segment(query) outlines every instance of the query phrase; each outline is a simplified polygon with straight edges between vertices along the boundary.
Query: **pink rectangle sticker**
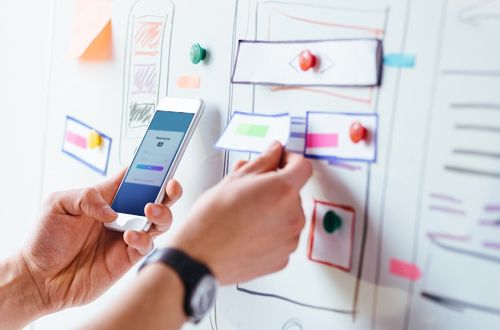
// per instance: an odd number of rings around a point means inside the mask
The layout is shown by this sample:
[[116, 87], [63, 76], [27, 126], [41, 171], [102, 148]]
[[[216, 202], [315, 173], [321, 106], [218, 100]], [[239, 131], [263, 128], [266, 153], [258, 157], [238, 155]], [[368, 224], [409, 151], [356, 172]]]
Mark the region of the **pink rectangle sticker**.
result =
[[87, 140], [86, 138], [79, 135], [71, 132], [68, 132], [67, 131], [65, 140], [68, 142], [85, 149], [87, 148]]
[[393, 275], [405, 278], [414, 281], [418, 280], [421, 276], [421, 272], [418, 266], [414, 264], [405, 261], [392, 258], [390, 261], [389, 272]]
[[334, 134], [314, 133], [309, 133], [306, 137], [306, 144], [307, 148], [323, 148], [332, 147], [334, 148], [338, 146], [338, 134]]

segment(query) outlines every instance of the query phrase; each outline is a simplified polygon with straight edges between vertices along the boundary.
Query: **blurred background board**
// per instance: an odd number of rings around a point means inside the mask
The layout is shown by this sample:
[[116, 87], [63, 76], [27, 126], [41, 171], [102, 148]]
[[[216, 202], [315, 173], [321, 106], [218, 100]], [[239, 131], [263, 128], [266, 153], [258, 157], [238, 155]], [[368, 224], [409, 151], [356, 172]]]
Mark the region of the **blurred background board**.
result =
[[[314, 177], [301, 192], [307, 223], [297, 251], [292, 255], [288, 267], [280, 273], [221, 289], [215, 307], [199, 329], [497, 329], [500, 325], [499, 290], [495, 280], [500, 274], [500, 185], [500, 94], [497, 90], [500, 77], [500, 0], [353, 1], [307, 0], [273, 1], [246, 0], [215, 2], [196, 0], [120, 0], [69, 1], [55, 0], [53, 4], [48, 100], [42, 196], [52, 191], [95, 184], [128, 164], [157, 100], [165, 95], [203, 98], [208, 107], [175, 177], [184, 184], [185, 196], [173, 209], [178, 224], [199, 195], [225, 175], [237, 159], [250, 159], [252, 154], [217, 151], [214, 146], [232, 112], [241, 111], [264, 114], [291, 113], [293, 146], [304, 145], [307, 112], [342, 113], [378, 116], [378, 126], [375, 130], [376, 162], [314, 160]], [[384, 60], [382, 87], [351, 88], [243, 85], [230, 83], [239, 39], [274, 41], [376, 38], [383, 42]], [[135, 279], [132, 271], [108, 293], [90, 305], [49, 316], [33, 324], [36, 329], [73, 328], [105, 309]], [[96, 156], [85, 150], [75, 158], [62, 151], [69, 116], [109, 137], [111, 148], [102, 148]], [[191, 63], [188, 50], [196, 42], [208, 50], [208, 57], [198, 65]], [[327, 228], [333, 214], [340, 217], [344, 226], [333, 235]], [[335, 249], [338, 242], [350, 249]]]

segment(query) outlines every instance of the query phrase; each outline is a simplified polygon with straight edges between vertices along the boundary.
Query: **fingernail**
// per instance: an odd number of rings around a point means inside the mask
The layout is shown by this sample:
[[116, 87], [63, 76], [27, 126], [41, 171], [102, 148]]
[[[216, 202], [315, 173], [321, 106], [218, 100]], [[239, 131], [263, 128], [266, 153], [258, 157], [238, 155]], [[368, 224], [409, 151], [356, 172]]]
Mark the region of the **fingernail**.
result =
[[152, 214], [154, 217], [158, 217], [162, 215], [162, 211], [158, 206], [154, 205], [153, 204], [152, 210]]
[[273, 141], [269, 147], [269, 150], [273, 150], [277, 149], [281, 147], [281, 143], [278, 141]]
[[139, 237], [139, 235], [135, 232], [131, 232], [130, 236], [129, 234], [129, 239], [130, 243], [134, 243], [138, 241]]
[[103, 208], [104, 213], [106, 213], [108, 215], [115, 215], [115, 211], [111, 208], [112, 207], [108, 205]]

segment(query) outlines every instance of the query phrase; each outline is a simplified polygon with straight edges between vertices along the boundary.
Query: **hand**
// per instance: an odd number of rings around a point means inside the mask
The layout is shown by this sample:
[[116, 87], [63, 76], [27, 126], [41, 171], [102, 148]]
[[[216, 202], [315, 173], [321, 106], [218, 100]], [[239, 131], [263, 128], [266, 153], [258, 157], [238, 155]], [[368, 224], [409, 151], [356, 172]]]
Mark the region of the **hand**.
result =
[[166, 198], [162, 204], [148, 204], [145, 208], [145, 215], [154, 224], [148, 233], [128, 231], [123, 234], [105, 229], [102, 223], [115, 221], [117, 215], [109, 206], [124, 174], [123, 170], [119, 175], [93, 188], [74, 190], [52, 194], [46, 202], [40, 224], [33, 238], [21, 252], [18, 258], [19, 268], [27, 270], [41, 301], [39, 309], [43, 309], [42, 314], [53, 312], [64, 308], [85, 304], [97, 298], [147, 253], [153, 248], [153, 238], [167, 230], [171, 226], [172, 216], [169, 207], [182, 196], [182, 187], [174, 180], [170, 181], [166, 188]]
[[[169, 245], [184, 251], [193, 257], [207, 264], [221, 284], [228, 284], [250, 280], [256, 277], [283, 269], [287, 265], [289, 256], [297, 247], [300, 235], [305, 223], [305, 219], [299, 192], [301, 188], [308, 180], [312, 174], [312, 165], [300, 155], [284, 152], [280, 143], [274, 143], [266, 153], [253, 162], [240, 162], [235, 166], [235, 171], [201, 197], [193, 207], [191, 213], [178, 231], [174, 233]], [[279, 168], [283, 160], [284, 166]]]

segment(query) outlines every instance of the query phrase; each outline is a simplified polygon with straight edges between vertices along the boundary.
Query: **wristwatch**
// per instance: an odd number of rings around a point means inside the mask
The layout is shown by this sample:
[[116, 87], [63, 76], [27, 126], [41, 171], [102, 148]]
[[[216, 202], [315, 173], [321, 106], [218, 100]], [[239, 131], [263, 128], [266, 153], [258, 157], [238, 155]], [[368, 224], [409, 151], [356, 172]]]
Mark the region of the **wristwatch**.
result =
[[192, 258], [181, 250], [170, 248], [164, 248], [162, 249], [156, 249], [150, 254], [146, 258], [138, 270], [140, 271], [146, 266], [153, 263], [163, 263], [175, 271], [181, 279], [185, 289], [184, 302], [183, 307], [186, 315], [192, 323], [196, 323], [200, 322], [214, 304], [216, 295], [217, 283], [212, 273], [208, 267], [202, 263]]

